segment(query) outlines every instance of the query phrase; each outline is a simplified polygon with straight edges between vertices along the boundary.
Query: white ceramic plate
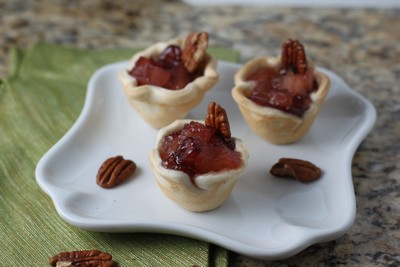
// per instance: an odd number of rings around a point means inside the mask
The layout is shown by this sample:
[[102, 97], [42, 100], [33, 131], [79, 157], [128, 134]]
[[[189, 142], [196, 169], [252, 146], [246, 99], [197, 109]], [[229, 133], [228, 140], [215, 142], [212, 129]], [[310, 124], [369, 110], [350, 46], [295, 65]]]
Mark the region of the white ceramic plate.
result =
[[[150, 169], [148, 154], [155, 144], [157, 131], [146, 125], [129, 105], [117, 78], [117, 73], [129, 63], [119, 62], [101, 68], [94, 74], [89, 82], [86, 101], [82, 112], [75, 124], [42, 158], [37, 165], [36, 176], [38, 184], [52, 199], [59, 215], [71, 224], [87, 230], [113, 232], [152, 232], [173, 234], [191, 237], [213, 243], [239, 253], [258, 258], [269, 259], [285, 258], [295, 254], [312, 244], [337, 238], [346, 232], [353, 223], [356, 211], [351, 169], [352, 158], [357, 147], [373, 126], [376, 116], [375, 110], [370, 102], [352, 90], [334, 73], [323, 69], [331, 78], [332, 86], [322, 110], [309, 133], [297, 144], [279, 146], [269, 144], [253, 134], [244, 122], [230, 92], [233, 85], [233, 75], [241, 65], [219, 61], [220, 81], [216, 87], [207, 93], [201, 105], [189, 114], [188, 118], [201, 119], [205, 117], [207, 104], [212, 100], [222, 104], [227, 110], [233, 135], [242, 139], [247, 145], [250, 155], [248, 168], [223, 206], [210, 212], [196, 213], [184, 210], [166, 198], [158, 187]], [[309, 160], [323, 169], [323, 177], [315, 182], [304, 184], [293, 180], [276, 178], [269, 175], [269, 168], [281, 157], [293, 157]], [[113, 189], [103, 189], [96, 184], [95, 179], [98, 170], [105, 158], [121, 155], [136, 162], [139, 168], [127, 182]]]

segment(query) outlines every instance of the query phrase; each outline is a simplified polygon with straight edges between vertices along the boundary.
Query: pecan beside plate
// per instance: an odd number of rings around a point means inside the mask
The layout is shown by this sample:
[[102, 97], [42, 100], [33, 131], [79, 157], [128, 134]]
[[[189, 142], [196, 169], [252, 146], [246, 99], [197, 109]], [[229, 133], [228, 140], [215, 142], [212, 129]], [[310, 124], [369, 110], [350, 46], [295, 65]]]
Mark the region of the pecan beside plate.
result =
[[63, 252], [56, 255], [50, 258], [49, 264], [55, 267], [114, 267], [114, 261], [112, 260], [112, 256], [108, 253], [97, 250], [83, 250], [81, 251]]

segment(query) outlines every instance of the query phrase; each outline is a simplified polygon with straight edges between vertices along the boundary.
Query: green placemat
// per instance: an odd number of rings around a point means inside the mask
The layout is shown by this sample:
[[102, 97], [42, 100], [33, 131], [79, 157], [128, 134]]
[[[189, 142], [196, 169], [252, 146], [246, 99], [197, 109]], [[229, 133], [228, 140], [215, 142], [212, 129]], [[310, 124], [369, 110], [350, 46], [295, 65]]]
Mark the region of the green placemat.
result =
[[[122, 60], [128, 60], [136, 50], [132, 49], [93, 51], [73, 49], [54, 45], [40, 43], [25, 51], [13, 50], [9, 76], [0, 82], [0, 214], [1, 218], [0, 231], [0, 266], [47, 266], [49, 257], [63, 251], [90, 249], [98, 249], [111, 253], [119, 266], [228, 266], [229, 251], [202, 241], [178, 236], [146, 233], [136, 233], [124, 234], [91, 232], [69, 225], [58, 216], [51, 200], [37, 185], [34, 174], [36, 164], [45, 152], [60, 139], [73, 124], [82, 110], [88, 80], [96, 69], [106, 64]], [[223, 60], [238, 61], [238, 54], [230, 49], [210, 48], [210, 53]]]

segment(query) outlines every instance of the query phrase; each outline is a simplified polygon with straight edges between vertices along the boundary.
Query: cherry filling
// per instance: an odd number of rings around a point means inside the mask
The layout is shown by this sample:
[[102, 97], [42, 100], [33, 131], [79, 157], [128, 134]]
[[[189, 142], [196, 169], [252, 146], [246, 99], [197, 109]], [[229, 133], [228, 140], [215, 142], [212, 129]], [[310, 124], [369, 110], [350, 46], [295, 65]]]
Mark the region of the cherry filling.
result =
[[159, 57], [154, 57], [150, 58], [140, 57], [133, 68], [128, 72], [131, 76], [135, 77], [139, 86], [144, 84], [159, 86], [168, 89], [175, 90], [184, 88], [189, 83], [203, 74], [203, 68], [199, 68], [193, 73], [188, 72], [182, 60], [182, 52], [180, 47], [175, 45], [170, 45], [161, 53]]
[[291, 71], [284, 69], [266, 66], [259, 69], [249, 76], [247, 80], [252, 80], [257, 82], [256, 86], [248, 98], [257, 104], [274, 108], [293, 114], [300, 117], [308, 110], [311, 102], [310, 93], [319, 88], [313, 74], [314, 70], [309, 67], [305, 74], [295, 74]]
[[168, 169], [182, 171], [188, 174], [193, 184], [195, 184], [194, 180], [196, 175], [233, 169], [238, 169], [242, 164], [241, 154], [235, 150], [235, 144], [233, 139], [225, 139], [218, 134], [215, 128], [206, 126], [200, 122], [192, 122], [185, 124], [181, 130], [170, 134], [164, 137], [158, 148], [162, 162], [162, 166]]

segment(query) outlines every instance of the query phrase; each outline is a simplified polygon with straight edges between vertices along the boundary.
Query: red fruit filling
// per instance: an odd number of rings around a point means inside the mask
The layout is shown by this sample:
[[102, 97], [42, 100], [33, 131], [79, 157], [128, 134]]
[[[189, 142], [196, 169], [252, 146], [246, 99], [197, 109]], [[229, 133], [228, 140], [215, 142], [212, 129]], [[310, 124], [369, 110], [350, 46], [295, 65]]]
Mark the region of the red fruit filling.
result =
[[215, 128], [206, 126], [200, 122], [192, 122], [185, 124], [181, 130], [170, 134], [164, 137], [158, 148], [162, 162], [162, 166], [168, 169], [182, 171], [188, 174], [193, 184], [195, 184], [194, 179], [196, 175], [233, 169], [238, 169], [242, 164], [241, 154], [235, 150], [235, 144], [233, 139], [225, 139], [218, 134]]
[[133, 68], [129, 72], [130, 75], [136, 78], [138, 85], [153, 85], [173, 90], [182, 89], [189, 83], [203, 74], [203, 68], [198, 68], [198, 70], [193, 73], [189, 73], [185, 67], [181, 57], [182, 53], [181, 48], [175, 45], [170, 45], [157, 57], [150, 58], [140, 57]]
[[310, 67], [305, 74], [295, 74], [288, 70], [272, 67], [262, 67], [249, 76], [247, 80], [252, 80], [257, 82], [256, 86], [248, 98], [257, 104], [274, 108], [293, 114], [300, 117], [308, 110], [311, 102], [310, 93], [317, 89], [318, 86], [313, 74], [314, 70]]

